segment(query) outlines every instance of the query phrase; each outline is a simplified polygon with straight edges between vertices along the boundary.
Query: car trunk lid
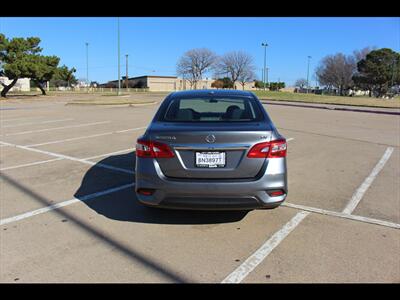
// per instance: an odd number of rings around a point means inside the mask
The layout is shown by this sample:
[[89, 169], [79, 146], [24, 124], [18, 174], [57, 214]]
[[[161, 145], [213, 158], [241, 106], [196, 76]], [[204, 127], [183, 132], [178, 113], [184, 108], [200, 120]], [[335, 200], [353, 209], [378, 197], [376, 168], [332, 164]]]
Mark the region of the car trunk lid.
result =
[[[149, 128], [148, 133], [151, 140], [168, 144], [175, 154], [174, 158], [155, 158], [165, 176], [175, 178], [210, 179], [237, 179], [252, 178], [256, 177], [265, 162], [265, 158], [248, 158], [246, 155], [248, 151], [254, 144], [265, 141], [269, 141], [271, 137], [271, 128], [267, 126], [264, 122], [240, 122], [240, 124], [231, 123], [207, 124], [200, 124], [160, 122], [156, 122]], [[216, 162], [212, 163], [214, 157], [216, 158]], [[210, 168], [207, 164], [211, 164]]]

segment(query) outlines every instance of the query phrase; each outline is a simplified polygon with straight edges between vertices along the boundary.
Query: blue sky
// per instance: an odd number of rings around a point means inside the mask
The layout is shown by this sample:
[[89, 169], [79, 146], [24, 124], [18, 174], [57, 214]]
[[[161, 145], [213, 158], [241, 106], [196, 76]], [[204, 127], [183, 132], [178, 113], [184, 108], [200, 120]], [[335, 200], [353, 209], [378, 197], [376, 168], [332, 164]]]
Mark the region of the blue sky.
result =
[[[259, 79], [263, 62], [263, 49], [260, 44], [265, 41], [269, 44], [267, 51], [267, 65], [269, 69], [269, 81], [285, 81], [287, 85], [293, 84], [296, 79], [307, 76], [307, 55], [312, 56], [310, 67], [311, 74], [322, 57], [339, 52], [350, 55], [353, 50], [371, 46], [380, 48], [387, 47], [400, 52], [400, 18], [388, 17], [306, 17], [279, 18], [275, 17], [205, 17], [201, 18], [191, 17], [120, 17], [121, 76], [125, 75], [125, 54], [129, 54], [129, 77], [144, 75], [175, 75], [175, 65], [180, 56], [186, 51], [193, 48], [206, 47], [220, 54], [235, 50], [244, 50], [253, 56]], [[9, 37], [21, 37], [36, 36], [40, 37], [43, 54], [60, 56], [62, 64], [77, 68], [76, 78], [86, 78], [86, 47], [84, 43], [89, 42], [89, 79], [101, 83], [118, 78], [117, 25], [117, 17], [72, 17], [68, 18], [52, 17], [0, 17], [0, 32]]]

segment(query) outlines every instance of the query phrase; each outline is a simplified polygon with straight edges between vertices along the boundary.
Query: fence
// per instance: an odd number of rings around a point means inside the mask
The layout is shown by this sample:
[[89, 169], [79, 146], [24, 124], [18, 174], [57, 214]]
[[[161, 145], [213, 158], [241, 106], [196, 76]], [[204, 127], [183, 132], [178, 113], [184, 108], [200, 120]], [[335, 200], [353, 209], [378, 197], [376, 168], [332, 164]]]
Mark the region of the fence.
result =
[[[84, 88], [86, 87], [78, 88], [67, 88], [51, 87], [49, 88], [45, 88], [46, 94], [47, 92], [54, 93], [106, 93], [115, 94], [118, 92], [118, 88], [110, 88], [96, 87]], [[121, 93], [142, 92], [142, 93], [146, 92], [150, 92], [148, 88], [122, 88], [120, 89]], [[31, 88], [30, 91], [31, 93], [36, 92], [40, 92], [40, 88]]]

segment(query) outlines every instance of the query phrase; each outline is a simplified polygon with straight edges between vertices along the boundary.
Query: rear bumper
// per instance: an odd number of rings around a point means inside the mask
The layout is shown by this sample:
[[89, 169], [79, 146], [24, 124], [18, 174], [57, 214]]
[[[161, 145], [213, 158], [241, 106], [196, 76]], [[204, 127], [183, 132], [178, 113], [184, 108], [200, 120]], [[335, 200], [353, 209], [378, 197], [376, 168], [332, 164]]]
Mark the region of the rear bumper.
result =
[[[136, 183], [135, 187], [136, 191], [141, 188], [156, 190], [153, 194], [149, 196], [142, 195], [137, 193], [137, 199], [144, 204], [151, 206], [180, 209], [212, 209], [210, 210], [273, 208], [279, 206], [286, 198], [288, 191], [287, 183], [286, 158], [271, 159], [266, 161], [259, 176], [255, 179], [246, 180], [242, 179], [207, 180], [173, 179], [164, 176], [156, 160], [148, 158], [138, 158], [136, 162]], [[268, 195], [267, 191], [274, 189], [282, 189], [285, 193], [284, 195], [272, 197]]]

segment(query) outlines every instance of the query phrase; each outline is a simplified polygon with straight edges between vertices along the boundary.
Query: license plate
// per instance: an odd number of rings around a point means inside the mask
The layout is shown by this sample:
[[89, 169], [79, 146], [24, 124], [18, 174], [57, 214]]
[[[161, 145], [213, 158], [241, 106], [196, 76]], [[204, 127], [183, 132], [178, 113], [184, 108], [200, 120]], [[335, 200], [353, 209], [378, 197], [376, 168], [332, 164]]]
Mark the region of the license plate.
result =
[[224, 152], [196, 152], [196, 167], [209, 168], [220, 168], [225, 167], [226, 161], [226, 153]]

